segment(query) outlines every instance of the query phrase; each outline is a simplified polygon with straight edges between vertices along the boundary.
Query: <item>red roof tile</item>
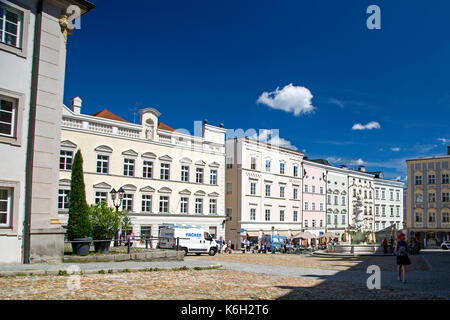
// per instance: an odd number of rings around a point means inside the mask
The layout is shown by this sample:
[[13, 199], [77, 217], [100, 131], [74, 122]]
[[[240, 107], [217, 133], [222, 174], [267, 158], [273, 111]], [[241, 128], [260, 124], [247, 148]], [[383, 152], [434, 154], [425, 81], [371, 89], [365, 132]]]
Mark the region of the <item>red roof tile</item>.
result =
[[129, 122], [125, 120], [109, 111], [105, 109], [103, 110], [98, 112], [91, 115], [92, 116], [100, 117], [103, 118], [113, 120], [120, 121], [128, 123]]
[[170, 131], [174, 131], [176, 130], [163, 123], [159, 122], [158, 123], [158, 129], [160, 129]]

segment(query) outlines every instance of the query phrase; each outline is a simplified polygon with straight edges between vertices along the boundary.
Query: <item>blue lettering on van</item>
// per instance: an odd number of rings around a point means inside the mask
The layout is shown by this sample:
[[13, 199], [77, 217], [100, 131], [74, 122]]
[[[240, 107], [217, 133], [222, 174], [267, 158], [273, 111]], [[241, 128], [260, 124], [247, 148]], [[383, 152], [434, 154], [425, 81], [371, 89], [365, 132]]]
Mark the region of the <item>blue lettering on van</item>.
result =
[[200, 237], [203, 235], [200, 233], [186, 233], [186, 236], [189, 237]]

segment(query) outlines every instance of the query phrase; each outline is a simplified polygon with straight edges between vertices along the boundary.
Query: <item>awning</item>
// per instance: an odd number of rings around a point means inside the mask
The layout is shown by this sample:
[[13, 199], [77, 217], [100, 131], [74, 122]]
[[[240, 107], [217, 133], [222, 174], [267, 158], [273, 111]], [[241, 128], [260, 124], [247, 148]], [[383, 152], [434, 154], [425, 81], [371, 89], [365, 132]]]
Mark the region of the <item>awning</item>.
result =
[[260, 233], [259, 231], [247, 231], [243, 234], [245, 234], [249, 237], [259, 237]]
[[284, 236], [288, 237], [289, 235], [289, 231], [277, 231], [277, 235]]

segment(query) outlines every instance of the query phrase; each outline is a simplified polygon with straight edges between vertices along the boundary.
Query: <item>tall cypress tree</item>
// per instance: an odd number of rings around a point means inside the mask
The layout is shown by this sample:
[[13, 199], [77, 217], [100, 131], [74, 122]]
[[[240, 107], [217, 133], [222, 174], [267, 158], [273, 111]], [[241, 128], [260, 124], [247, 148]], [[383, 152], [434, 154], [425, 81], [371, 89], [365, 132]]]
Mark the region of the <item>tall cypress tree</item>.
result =
[[91, 237], [92, 233], [92, 229], [89, 217], [89, 207], [86, 201], [85, 186], [83, 172], [83, 161], [81, 151], [78, 150], [74, 158], [71, 176], [71, 184], [69, 206], [69, 216], [67, 228], [67, 234], [70, 241], [77, 238]]

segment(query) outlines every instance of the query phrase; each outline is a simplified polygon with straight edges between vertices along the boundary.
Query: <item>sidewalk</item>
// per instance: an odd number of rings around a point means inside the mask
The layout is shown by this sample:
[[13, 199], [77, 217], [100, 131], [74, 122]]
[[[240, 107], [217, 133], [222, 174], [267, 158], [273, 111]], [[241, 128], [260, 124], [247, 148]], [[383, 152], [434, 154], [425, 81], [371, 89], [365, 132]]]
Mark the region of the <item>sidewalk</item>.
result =
[[205, 261], [186, 260], [188, 261], [160, 261], [146, 262], [134, 261], [112, 262], [73, 263], [43, 264], [0, 264], [0, 276], [10, 276], [27, 274], [28, 275], [54, 275], [65, 271], [69, 273], [69, 271], [74, 269], [79, 270], [84, 274], [97, 273], [102, 270], [106, 272], [109, 270], [116, 272], [126, 269], [132, 271], [136, 271], [148, 268], [157, 268], [166, 269], [177, 268], [185, 266], [189, 268], [197, 267], [201, 267], [205, 268], [213, 266], [219, 266], [222, 264]]

